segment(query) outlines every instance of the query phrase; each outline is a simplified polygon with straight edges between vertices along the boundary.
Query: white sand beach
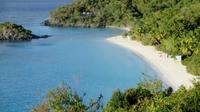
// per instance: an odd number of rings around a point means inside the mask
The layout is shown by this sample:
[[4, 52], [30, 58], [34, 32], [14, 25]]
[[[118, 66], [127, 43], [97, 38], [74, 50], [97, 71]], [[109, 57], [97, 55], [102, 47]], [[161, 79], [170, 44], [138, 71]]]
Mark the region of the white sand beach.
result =
[[172, 58], [167, 56], [167, 54], [157, 50], [152, 46], [145, 46], [140, 43], [140, 42], [133, 40], [127, 39], [129, 38], [124, 38], [121, 36], [115, 36], [117, 37], [113, 37], [106, 39], [110, 42], [121, 46], [129, 49], [133, 52], [141, 57], [151, 65], [154, 70], [158, 73], [158, 77], [166, 84], [172, 87], [176, 90], [180, 87], [179, 86], [183, 85], [187, 88], [191, 87], [192, 85], [192, 81], [195, 77], [188, 73], [185, 66], [180, 63], [182, 62], [177, 62], [176, 60]]

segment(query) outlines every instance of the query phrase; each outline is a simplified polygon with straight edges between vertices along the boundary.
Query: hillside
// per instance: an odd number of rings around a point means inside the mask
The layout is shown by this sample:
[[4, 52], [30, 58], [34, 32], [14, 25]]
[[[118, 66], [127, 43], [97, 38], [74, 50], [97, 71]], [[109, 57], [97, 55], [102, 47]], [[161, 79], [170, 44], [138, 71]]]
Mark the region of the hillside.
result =
[[131, 31], [127, 34], [132, 37], [132, 39], [141, 41], [143, 44], [156, 46], [157, 49], [165, 52], [174, 57], [178, 55], [182, 55], [183, 63], [186, 65], [189, 72], [195, 75], [200, 75], [200, 10], [200, 1], [198, 0], [140, 0], [79, 0], [70, 4], [57, 8], [50, 12], [50, 19], [46, 21], [42, 24], [50, 26], [61, 26], [84, 27], [98, 27], [115, 26], [132, 27]]
[[140, 12], [137, 9], [131, 0], [117, 0], [119, 1], [113, 0], [79, 0], [70, 4], [60, 7], [59, 7], [54, 10], [50, 12], [50, 19], [44, 22], [45, 25], [60, 26], [65, 26], [84, 27], [103, 27], [113, 25], [123, 25], [127, 26], [129, 22], [133, 20], [133, 17], [138, 17], [142, 16]]

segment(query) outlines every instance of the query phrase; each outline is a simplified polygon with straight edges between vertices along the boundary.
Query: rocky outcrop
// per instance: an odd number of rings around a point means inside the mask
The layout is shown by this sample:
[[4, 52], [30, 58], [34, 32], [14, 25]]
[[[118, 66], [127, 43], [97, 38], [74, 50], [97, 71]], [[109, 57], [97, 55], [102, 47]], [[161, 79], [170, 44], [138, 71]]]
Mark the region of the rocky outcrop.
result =
[[33, 39], [44, 38], [50, 37], [48, 36], [50, 35], [39, 36], [32, 34], [32, 32], [31, 31], [24, 28], [23, 26], [15, 24], [12, 24], [8, 22], [6, 23], [4, 23], [0, 24], [0, 41], [25, 41]]

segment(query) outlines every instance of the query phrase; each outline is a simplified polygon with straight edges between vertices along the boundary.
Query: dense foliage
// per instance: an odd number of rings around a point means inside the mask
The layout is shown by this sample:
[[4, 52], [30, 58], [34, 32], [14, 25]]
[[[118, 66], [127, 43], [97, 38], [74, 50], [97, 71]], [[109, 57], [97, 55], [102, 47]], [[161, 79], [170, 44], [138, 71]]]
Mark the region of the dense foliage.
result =
[[104, 112], [199, 112], [200, 110], [200, 83], [195, 81], [194, 86], [194, 87], [187, 90], [187, 89], [182, 86], [176, 92], [172, 92], [172, 88], [168, 87], [170, 88], [165, 89], [161, 86], [157, 86], [157, 83], [152, 83], [140, 84], [137, 88], [133, 88], [129, 89], [124, 92], [119, 91], [114, 92], [112, 97], [105, 108], [104, 107]]
[[143, 14], [143, 17], [135, 21], [134, 25], [132, 29], [129, 33], [132, 37], [134, 39], [141, 41], [145, 44], [149, 45], [153, 45], [157, 47], [158, 49], [163, 51], [173, 56], [178, 55], [182, 55], [183, 59], [183, 63], [187, 66], [188, 71], [195, 75], [200, 75], [200, 11], [199, 13], [200, 7], [200, 1], [198, 0], [142, 0], [134, 0], [138, 2], [136, 4], [139, 9]]
[[132, 2], [132, 0], [79, 0], [72, 3], [58, 8], [50, 12], [50, 24], [54, 25], [69, 26], [74, 26], [93, 27], [104, 27], [110, 25], [128, 25], [129, 22], [135, 18], [132, 17], [139, 17], [142, 15], [141, 14], [137, 9]]
[[132, 28], [129, 34], [133, 39], [138, 40], [147, 45], [154, 45], [159, 49], [173, 56], [182, 55], [184, 61], [183, 62], [187, 67], [188, 71], [195, 75], [200, 75], [200, 10], [200, 0], [77, 0], [71, 4], [66, 5], [58, 8], [54, 10], [50, 13], [50, 20], [45, 24], [53, 25], [70, 26], [103, 27], [111, 25], [118, 26], [127, 26]]
[[160, 81], [156, 81], [154, 82], [143, 82], [139, 84], [136, 88], [131, 88], [123, 92], [119, 90], [115, 91], [105, 107], [104, 107], [102, 111], [101, 105], [102, 107], [101, 100], [101, 96], [99, 97], [97, 101], [93, 101], [88, 105], [84, 104], [82, 98], [73, 92], [67, 86], [63, 86], [54, 90], [49, 92], [47, 96], [47, 101], [39, 105], [32, 110], [32, 112], [96, 112], [100, 111], [107, 112], [199, 112], [200, 110], [200, 82], [195, 82], [193, 88], [187, 89], [183, 87], [180, 87], [177, 91], [173, 92], [173, 89], [170, 87], [165, 89]]
[[19, 40], [29, 40], [34, 36], [30, 33], [32, 32], [29, 30], [24, 29], [21, 25], [12, 24], [8, 22], [0, 24], [0, 40], [12, 40], [10, 41]]
[[50, 91], [47, 95], [47, 101], [45, 101], [33, 109], [32, 108], [32, 112], [86, 112], [84, 111], [93, 112], [98, 111], [102, 109], [102, 96], [101, 94], [97, 100], [91, 100], [89, 104], [84, 103], [83, 98], [85, 95], [84, 93], [83, 97], [81, 97], [75, 92], [72, 91], [71, 88], [70, 88], [64, 84], [62, 86]]

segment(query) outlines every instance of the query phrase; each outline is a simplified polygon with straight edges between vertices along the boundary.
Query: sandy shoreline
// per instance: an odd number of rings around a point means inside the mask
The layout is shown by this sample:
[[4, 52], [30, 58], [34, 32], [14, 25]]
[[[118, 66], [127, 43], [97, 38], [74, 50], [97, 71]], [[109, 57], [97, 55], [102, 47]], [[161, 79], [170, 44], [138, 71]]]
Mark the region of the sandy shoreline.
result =
[[158, 51], [152, 46], [145, 46], [140, 43], [140, 42], [132, 40], [130, 40], [121, 36], [117, 36], [109, 38], [107, 40], [112, 43], [115, 44], [122, 46], [122, 47], [130, 49], [133, 52], [141, 57], [151, 65], [153, 69], [157, 72], [159, 76], [158, 76], [163, 82], [172, 87], [176, 90], [180, 87], [179, 86], [183, 85], [187, 88], [191, 87], [192, 85], [192, 81], [195, 77], [188, 73], [185, 66], [184, 66], [179, 62], [175, 61], [175, 59], [168, 57], [167, 54], [164, 53], [160, 51]]

